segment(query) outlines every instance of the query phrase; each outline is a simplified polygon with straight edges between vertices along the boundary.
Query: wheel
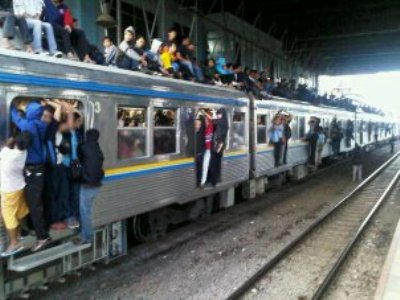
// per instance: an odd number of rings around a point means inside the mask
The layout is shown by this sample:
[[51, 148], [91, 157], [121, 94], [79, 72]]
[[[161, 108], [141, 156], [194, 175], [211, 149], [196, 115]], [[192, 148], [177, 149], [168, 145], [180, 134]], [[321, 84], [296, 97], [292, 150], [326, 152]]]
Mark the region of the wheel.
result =
[[134, 217], [133, 222], [133, 234], [135, 239], [140, 242], [152, 241], [163, 236], [167, 233], [168, 228], [168, 224], [169, 224], [167, 215], [164, 209], [136, 216]]

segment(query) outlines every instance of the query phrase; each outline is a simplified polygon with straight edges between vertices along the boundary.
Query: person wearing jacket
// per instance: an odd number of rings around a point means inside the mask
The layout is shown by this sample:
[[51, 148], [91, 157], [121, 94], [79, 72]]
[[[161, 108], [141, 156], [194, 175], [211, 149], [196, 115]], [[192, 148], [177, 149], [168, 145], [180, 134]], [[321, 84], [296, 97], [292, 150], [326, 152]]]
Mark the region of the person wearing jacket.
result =
[[145, 55], [140, 55], [135, 49], [135, 29], [131, 26], [126, 28], [124, 32], [124, 40], [120, 44], [118, 48], [119, 52], [117, 59], [117, 66], [120, 68], [130, 70], [137, 70], [142, 67], [146, 67], [147, 63]]
[[11, 44], [11, 42], [15, 37], [16, 31], [15, 33], [15, 28], [18, 27], [24, 44], [27, 52], [33, 52], [31, 44], [33, 39], [28, 27], [26, 19], [22, 16], [16, 16], [13, 11], [13, 5], [11, 0], [0, 0], [0, 20], [3, 20], [3, 40], [6, 49], [14, 49], [14, 45]]
[[89, 129], [86, 133], [86, 141], [81, 146], [79, 150], [79, 157], [81, 162], [82, 168], [80, 198], [79, 208], [80, 212], [81, 233], [81, 239], [78, 243], [91, 243], [93, 238], [92, 217], [92, 210], [93, 202], [100, 190], [104, 173], [103, 168], [104, 156], [98, 141], [100, 136], [98, 129]]
[[221, 181], [221, 177], [222, 161], [224, 150], [226, 147], [226, 143], [229, 127], [226, 110], [220, 107], [216, 114], [217, 118], [214, 122], [213, 148], [211, 153], [210, 174], [209, 179], [211, 184], [214, 186], [220, 181]]
[[36, 102], [31, 102], [26, 108], [25, 113], [25, 117], [13, 106], [11, 110], [11, 117], [12, 121], [20, 131], [28, 131], [32, 136], [32, 142], [27, 151], [27, 156], [25, 170], [25, 178], [26, 184], [25, 188], [26, 200], [29, 208], [31, 221], [38, 240], [32, 250], [37, 251], [41, 249], [51, 241], [44, 217], [43, 193], [44, 189], [45, 164], [44, 141], [47, 128], [53, 118], [52, 113], [48, 110], [44, 110], [42, 106]]
[[18, 18], [25, 17], [27, 22], [28, 28], [33, 31], [33, 51], [38, 54], [44, 54], [42, 44], [42, 33], [45, 33], [48, 45], [50, 56], [58, 57], [62, 57], [62, 53], [58, 51], [53, 29], [52, 25], [50, 23], [41, 21], [41, 17], [43, 13], [44, 8], [44, 4], [43, 0], [14, 0], [13, 3], [14, 13]]
[[196, 135], [195, 144], [195, 152], [196, 174], [196, 186], [199, 187], [201, 183], [202, 173], [203, 162], [203, 158], [205, 150], [205, 139], [204, 139], [206, 123], [204, 115], [200, 115], [196, 118], [195, 123], [195, 137]]
[[54, 31], [55, 37], [62, 41], [59, 47], [62, 51], [62, 52], [66, 54], [68, 59], [74, 59], [75, 57], [73, 53], [73, 50], [70, 37], [70, 32], [65, 28], [64, 23], [64, 19], [57, 7], [52, 0], [44, 0], [45, 7], [44, 14], [44, 21], [50, 23], [52, 26]]
[[61, 17], [58, 22], [70, 34], [70, 38], [71, 44], [75, 51], [79, 59], [80, 60], [87, 63], [94, 63], [89, 54], [91, 49], [90, 48], [90, 44], [83, 30], [77, 27], [77, 23], [73, 16], [70, 8], [65, 4], [63, 0], [54, 0], [53, 2], [57, 9]]

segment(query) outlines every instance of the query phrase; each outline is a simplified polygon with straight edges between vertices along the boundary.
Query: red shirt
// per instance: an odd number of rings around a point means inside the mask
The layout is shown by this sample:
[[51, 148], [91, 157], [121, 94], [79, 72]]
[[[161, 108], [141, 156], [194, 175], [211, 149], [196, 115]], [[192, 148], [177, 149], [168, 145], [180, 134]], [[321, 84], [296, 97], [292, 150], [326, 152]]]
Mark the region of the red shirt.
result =
[[214, 127], [212, 122], [213, 121], [209, 120], [209, 124], [207, 126], [205, 130], [205, 146], [206, 150], [211, 150], [212, 148], [212, 143]]

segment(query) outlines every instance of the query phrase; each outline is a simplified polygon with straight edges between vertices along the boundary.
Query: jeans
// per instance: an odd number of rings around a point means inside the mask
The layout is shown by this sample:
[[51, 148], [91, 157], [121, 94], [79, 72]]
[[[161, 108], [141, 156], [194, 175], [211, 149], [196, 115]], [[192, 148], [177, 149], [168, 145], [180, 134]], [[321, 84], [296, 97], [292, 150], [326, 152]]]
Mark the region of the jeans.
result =
[[126, 56], [124, 56], [121, 60], [117, 62], [117, 66], [122, 69], [131, 70], [136, 70], [138, 69], [140, 65], [139, 61], [134, 60]]
[[54, 54], [57, 50], [57, 46], [52, 25], [50, 23], [39, 21], [41, 20], [28, 18], [29, 19], [26, 19], [28, 26], [29, 29], [33, 31], [33, 48], [35, 52], [39, 53], [43, 51], [42, 42], [42, 32], [44, 31], [46, 35], [48, 45], [50, 54]]
[[19, 29], [23, 41], [26, 45], [31, 43], [32, 41], [32, 36], [28, 28], [27, 22], [25, 18], [21, 17], [17, 17], [14, 15], [9, 15], [5, 17], [5, 18], [3, 26], [3, 37], [7, 38], [8, 39], [14, 39], [15, 35], [15, 27], [17, 26]]
[[91, 187], [86, 185], [82, 185], [80, 191], [80, 214], [81, 236], [82, 240], [86, 242], [90, 242], [93, 238], [92, 217], [92, 207], [94, 198], [96, 197], [100, 189], [99, 187]]

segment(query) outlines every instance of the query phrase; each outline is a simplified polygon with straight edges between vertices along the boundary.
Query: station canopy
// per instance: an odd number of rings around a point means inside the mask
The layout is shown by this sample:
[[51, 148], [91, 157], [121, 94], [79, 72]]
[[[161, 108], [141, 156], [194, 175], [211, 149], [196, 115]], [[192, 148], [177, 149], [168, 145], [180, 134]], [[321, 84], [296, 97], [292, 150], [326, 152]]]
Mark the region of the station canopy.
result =
[[180, 0], [179, 4], [187, 7], [197, 5], [199, 12], [205, 14], [223, 12], [228, 12], [244, 19], [249, 23], [282, 41], [286, 55], [321, 74], [336, 75], [380, 72], [378, 71], [400, 70], [400, 0], [269, 0], [259, 1], [237, 0]]

